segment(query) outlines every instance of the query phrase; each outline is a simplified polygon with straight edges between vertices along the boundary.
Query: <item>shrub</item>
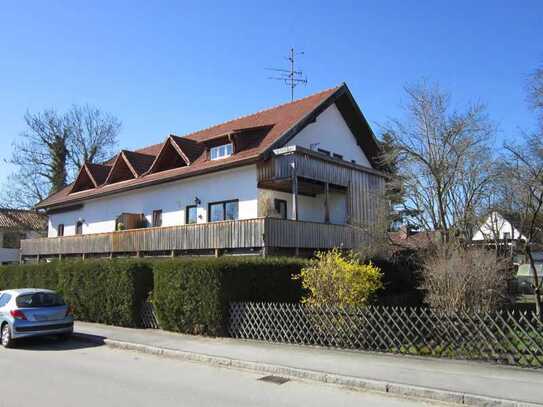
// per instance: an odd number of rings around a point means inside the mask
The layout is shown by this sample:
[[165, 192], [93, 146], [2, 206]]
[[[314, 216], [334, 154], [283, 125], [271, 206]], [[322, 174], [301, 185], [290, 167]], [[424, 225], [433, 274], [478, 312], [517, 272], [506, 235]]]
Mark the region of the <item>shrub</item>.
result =
[[195, 334], [220, 335], [225, 333], [228, 314], [228, 306], [230, 302], [256, 301], [298, 302], [303, 294], [300, 284], [292, 280], [292, 276], [298, 273], [305, 263], [303, 260], [283, 258], [226, 258], [174, 259], [154, 263], [154, 283], [153, 300], [161, 327], [167, 330]]
[[371, 262], [381, 270], [382, 276], [383, 288], [376, 293], [375, 298], [375, 302], [381, 305], [400, 306], [423, 306], [423, 292], [420, 288], [421, 283], [420, 274], [422, 266], [422, 261], [420, 253], [412, 250], [401, 250], [384, 257], [371, 258]]
[[64, 296], [67, 302], [75, 306], [75, 314], [77, 318], [86, 321], [129, 327], [139, 326], [141, 306], [152, 289], [152, 268], [149, 262], [138, 260], [102, 260], [70, 262], [59, 263], [59, 290]]
[[67, 302], [75, 307], [75, 317], [80, 320], [130, 327], [137, 327], [140, 322], [139, 314], [142, 303], [153, 288], [152, 269], [149, 263], [139, 260], [89, 260], [85, 261], [71, 261], [8, 266], [0, 268], [0, 289], [29, 287], [54, 289], [62, 293]]
[[468, 309], [487, 310], [494, 310], [506, 301], [508, 281], [511, 276], [506, 261], [498, 257], [494, 251], [478, 248], [465, 248], [455, 242], [440, 244], [425, 260], [422, 271], [422, 287], [425, 292], [425, 302], [432, 307], [450, 311]]
[[28, 264], [16, 265], [12, 265], [0, 266], [0, 290], [4, 290], [18, 288], [43, 288], [56, 290], [58, 286], [58, 275], [57, 262], [51, 263]]
[[308, 266], [302, 269], [299, 277], [302, 281], [302, 287], [308, 291], [308, 295], [304, 298], [304, 302], [313, 305], [361, 306], [367, 304], [371, 296], [382, 287], [382, 275], [379, 269], [371, 263], [363, 264], [357, 254], [353, 252], [343, 253], [337, 248], [327, 252], [317, 252], [315, 259], [311, 260]]

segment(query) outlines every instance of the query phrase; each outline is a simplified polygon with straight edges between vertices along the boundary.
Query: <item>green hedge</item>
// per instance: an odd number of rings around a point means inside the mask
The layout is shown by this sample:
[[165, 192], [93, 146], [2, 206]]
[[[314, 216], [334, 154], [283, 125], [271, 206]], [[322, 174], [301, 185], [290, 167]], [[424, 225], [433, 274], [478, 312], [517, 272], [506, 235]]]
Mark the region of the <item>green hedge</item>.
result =
[[75, 316], [79, 320], [131, 327], [137, 327], [140, 323], [139, 313], [142, 303], [152, 289], [153, 280], [151, 263], [139, 260], [95, 260], [58, 262], [8, 266], [0, 267], [0, 289], [19, 288], [28, 287], [53, 289], [59, 291], [65, 298], [67, 302], [75, 307]]
[[57, 290], [58, 288], [58, 270], [57, 263], [41, 263], [37, 264], [32, 264], [12, 265], [0, 266], [0, 290], [3, 290], [15, 288], [41, 288]]
[[68, 262], [59, 263], [58, 271], [59, 281], [58, 289], [64, 296], [67, 302], [75, 307], [75, 316], [81, 320], [130, 327], [136, 327], [140, 325], [140, 309], [148, 294], [152, 289], [152, 265], [148, 262], [137, 260], [101, 260], [99, 261], [90, 261]]
[[278, 258], [245, 258], [241, 257], [229, 258], [224, 257], [208, 259], [176, 259], [154, 263], [154, 283], [153, 300], [162, 329], [186, 333], [214, 335], [225, 334], [229, 302], [253, 301], [298, 302], [302, 296], [303, 292], [299, 281], [292, 281], [292, 275], [298, 274], [305, 261], [300, 259]]
[[156, 307], [162, 329], [188, 333], [214, 335], [224, 334], [228, 315], [228, 305], [231, 301], [298, 302], [303, 294], [300, 282], [292, 280], [292, 276], [298, 273], [304, 264], [305, 260], [290, 258], [224, 257], [220, 258], [182, 258], [167, 260], [116, 259], [54, 262], [0, 267], [0, 289], [34, 287], [54, 289], [62, 293], [68, 303], [75, 307], [75, 315], [79, 320], [131, 327], [137, 327], [140, 323], [139, 315], [142, 302], [146, 300], [149, 292], [153, 291], [152, 299]]

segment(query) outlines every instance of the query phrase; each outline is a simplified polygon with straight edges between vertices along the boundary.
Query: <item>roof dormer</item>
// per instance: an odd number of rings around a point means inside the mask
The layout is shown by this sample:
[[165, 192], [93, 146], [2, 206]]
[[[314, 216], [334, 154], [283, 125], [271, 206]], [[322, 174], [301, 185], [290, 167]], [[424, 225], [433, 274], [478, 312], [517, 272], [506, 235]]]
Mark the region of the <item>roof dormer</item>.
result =
[[154, 173], [187, 166], [196, 160], [201, 154], [204, 148], [197, 142], [176, 136], [170, 135], [164, 143], [160, 151], [151, 165], [148, 172], [150, 173]]
[[77, 177], [74, 183], [70, 192], [71, 193], [79, 192], [95, 188], [104, 183], [107, 177], [111, 167], [106, 165], [87, 163], [85, 163], [81, 168]]
[[126, 157], [125, 151], [121, 151], [117, 156], [111, 168], [111, 170], [104, 184], [111, 184], [119, 182], [137, 178], [138, 177], [138, 173]]

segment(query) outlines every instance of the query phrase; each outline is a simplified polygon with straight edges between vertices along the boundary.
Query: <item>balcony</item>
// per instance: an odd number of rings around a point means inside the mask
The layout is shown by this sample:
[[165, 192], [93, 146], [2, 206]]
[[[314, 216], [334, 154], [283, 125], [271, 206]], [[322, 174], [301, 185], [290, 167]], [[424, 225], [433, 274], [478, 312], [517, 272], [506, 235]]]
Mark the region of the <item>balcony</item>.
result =
[[361, 229], [347, 225], [335, 225], [323, 223], [305, 222], [265, 217], [253, 219], [164, 227], [137, 229], [107, 233], [48, 238], [21, 240], [21, 261], [68, 257], [99, 257], [165, 255], [172, 256], [190, 254], [248, 253], [265, 255], [279, 253], [311, 252], [320, 249], [327, 249], [335, 247], [356, 248], [367, 242], [367, 235]]
[[341, 191], [346, 194], [347, 213], [346, 223], [357, 226], [370, 231], [384, 213], [386, 207], [384, 199], [385, 179], [383, 173], [370, 168], [298, 146], [291, 146], [274, 150], [273, 155], [267, 160], [258, 165], [258, 188], [268, 189], [292, 193], [293, 205], [293, 219], [298, 220], [298, 195], [308, 195], [323, 194], [325, 198], [326, 218], [328, 218], [328, 194], [330, 190]]

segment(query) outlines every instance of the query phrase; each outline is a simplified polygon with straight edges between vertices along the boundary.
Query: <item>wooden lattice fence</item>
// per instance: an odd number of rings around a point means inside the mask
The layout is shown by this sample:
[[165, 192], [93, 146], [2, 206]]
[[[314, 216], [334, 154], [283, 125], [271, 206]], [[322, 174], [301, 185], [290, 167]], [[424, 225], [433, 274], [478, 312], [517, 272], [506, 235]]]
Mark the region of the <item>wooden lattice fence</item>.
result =
[[259, 303], [232, 303], [230, 307], [229, 332], [231, 337], [297, 344], [312, 345], [358, 350], [398, 353], [442, 357], [483, 360], [519, 366], [543, 368], [543, 324], [534, 313], [513, 311], [483, 312], [464, 312], [446, 313], [426, 308], [415, 308], [372, 306], [361, 308], [313, 307], [295, 304]]
[[153, 304], [147, 301], [142, 304], [140, 311], [141, 327], [151, 329], [159, 329], [159, 322], [157, 317], [155, 308]]

